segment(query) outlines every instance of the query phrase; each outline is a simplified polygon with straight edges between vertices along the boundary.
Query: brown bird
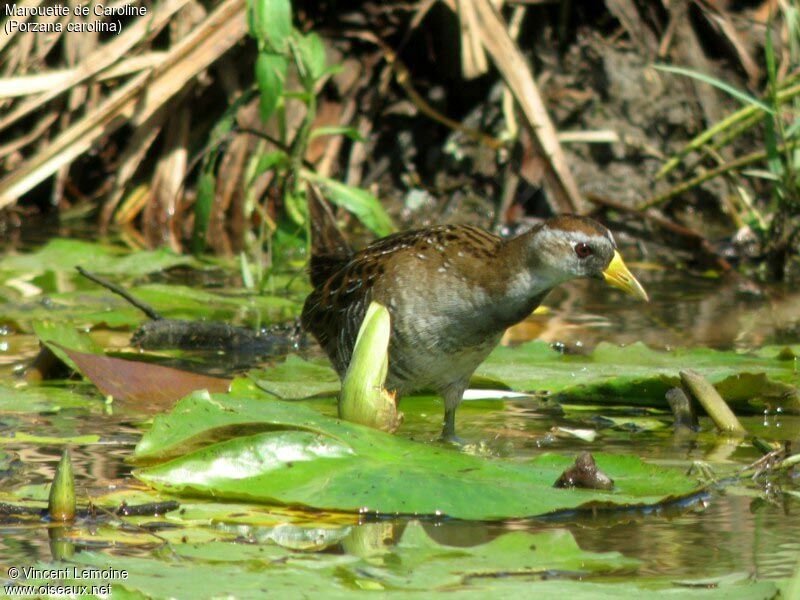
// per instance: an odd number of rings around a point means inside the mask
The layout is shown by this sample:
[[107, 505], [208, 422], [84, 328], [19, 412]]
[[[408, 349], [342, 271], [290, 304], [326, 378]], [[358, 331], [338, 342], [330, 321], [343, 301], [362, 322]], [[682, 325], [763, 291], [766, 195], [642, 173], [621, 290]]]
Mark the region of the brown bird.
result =
[[317, 339], [341, 377], [346, 373], [360, 325], [371, 300], [386, 305], [391, 317], [387, 389], [401, 395], [421, 389], [432, 389], [444, 398], [445, 416], [442, 439], [455, 439], [455, 413], [474, 371], [498, 343], [506, 329], [527, 317], [556, 285], [578, 278], [599, 278], [640, 299], [647, 300], [646, 292], [624, 264], [610, 231], [590, 218], [570, 215], [556, 216], [518, 236], [506, 240], [474, 226], [448, 225], [397, 233], [375, 241], [362, 250], [354, 252], [342, 236], [326, 203], [309, 191], [312, 245], [310, 272], [313, 289], [303, 305], [302, 324]]

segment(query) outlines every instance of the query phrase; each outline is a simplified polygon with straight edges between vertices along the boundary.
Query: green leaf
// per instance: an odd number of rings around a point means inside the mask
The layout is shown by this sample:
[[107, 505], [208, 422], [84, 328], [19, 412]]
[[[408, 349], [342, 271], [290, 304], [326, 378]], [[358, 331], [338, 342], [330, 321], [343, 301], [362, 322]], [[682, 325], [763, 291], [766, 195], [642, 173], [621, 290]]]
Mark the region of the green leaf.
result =
[[283, 93], [287, 67], [287, 61], [285, 57], [279, 54], [260, 52], [256, 62], [256, 78], [260, 95], [260, 114], [262, 121], [266, 122], [275, 111]]
[[351, 422], [358, 423], [391, 432], [396, 430], [402, 417], [398, 417], [396, 396], [384, 388], [388, 367], [388, 352], [391, 329], [391, 321], [388, 309], [380, 303], [373, 301], [369, 306], [359, 329], [349, 366], [343, 379], [341, 393], [339, 399], [339, 417]]
[[[712, 382], [723, 397], [737, 412], [757, 414], [780, 407], [784, 410], [800, 410], [797, 386], [800, 382], [794, 360], [787, 360], [785, 356], [792, 356], [791, 349], [782, 347], [766, 347], [754, 355], [707, 349], [676, 349], [670, 352], [655, 351], [640, 343], [624, 347], [600, 343], [592, 354], [584, 355], [566, 355], [553, 350], [546, 342], [534, 341], [520, 346], [497, 348], [478, 369], [473, 380], [474, 387], [486, 387], [486, 379], [495, 387], [504, 386], [520, 392], [544, 391], [556, 394], [557, 398], [569, 402], [608, 402], [667, 407], [665, 396], [667, 390], [680, 384], [678, 371], [690, 367], [696, 369]], [[290, 355], [285, 364], [263, 370], [251, 375], [267, 390], [285, 399], [296, 399], [320, 395], [335, 395], [339, 387], [335, 373], [330, 367], [308, 363]]]
[[[341, 542], [344, 547], [352, 551], [350, 556], [343, 556], [318, 554], [304, 557], [298, 553], [288, 554], [274, 546], [236, 545], [228, 543], [180, 544], [173, 549], [180, 556], [213, 563], [250, 562], [268, 564], [283, 556], [289, 567], [308, 567], [324, 571], [326, 566], [346, 571], [350, 576], [343, 579], [365, 578], [385, 589], [412, 589], [429, 590], [466, 584], [473, 577], [487, 578], [512, 575], [516, 576], [533, 575], [547, 571], [567, 571], [577, 573], [593, 573], [636, 568], [641, 563], [615, 552], [599, 553], [582, 551], [569, 531], [559, 529], [535, 533], [513, 532], [501, 535], [488, 543], [464, 547], [445, 546], [431, 539], [418, 521], [408, 524], [396, 546], [382, 546], [385, 528], [380, 524], [370, 524], [353, 529]], [[368, 560], [375, 553], [381, 553], [382, 561]]]
[[95, 434], [65, 437], [33, 435], [22, 432], [17, 432], [12, 435], [0, 437], [0, 444], [9, 444], [13, 445], [20, 444], [29, 444], [38, 446], [45, 445], [87, 445], [100, 443], [100, 436]]
[[498, 347], [477, 370], [476, 374], [501, 382], [518, 391], [550, 391], [571, 402], [618, 402], [623, 399], [626, 404], [641, 404], [667, 407], [665, 396], [667, 390], [680, 384], [678, 370], [690, 367], [698, 371], [715, 385], [722, 396], [736, 412], [757, 413], [780, 406], [785, 410], [800, 411], [800, 398], [796, 387], [800, 380], [792, 361], [700, 348], [658, 352], [638, 342], [624, 348], [601, 342], [590, 355], [565, 355], [557, 352], [543, 342], [535, 341], [514, 348]]
[[[633, 561], [613, 552], [599, 553], [576, 550], [570, 534], [562, 531], [506, 534], [487, 544], [469, 547], [456, 547], [415, 541], [422, 526], [413, 523], [407, 527], [399, 546], [382, 555], [361, 558], [336, 552], [325, 553], [295, 552], [282, 556], [274, 545], [221, 542], [181, 543], [177, 540], [157, 557], [110, 555], [87, 551], [76, 553], [70, 560], [70, 568], [118, 569], [126, 571], [126, 577], [105, 582], [113, 585], [110, 596], [122, 600], [134, 598], [192, 600], [196, 598], [235, 598], [241, 600], [257, 600], [267, 597], [294, 598], [301, 592], [305, 596], [335, 600], [372, 597], [466, 600], [490, 598], [568, 598], [572, 600], [640, 600], [644, 598], [679, 598], [683, 600], [773, 600], [778, 592], [776, 582], [717, 578], [708, 584], [687, 582], [678, 587], [667, 577], [618, 582], [576, 581], [574, 573], [602, 574], [632, 566]], [[425, 578], [418, 576], [411, 567], [417, 562], [414, 551], [425, 552], [433, 559], [430, 568], [423, 562], [420, 566]], [[522, 563], [527, 559], [531, 566], [526, 570], [502, 569], [503, 562], [509, 560], [513, 566]], [[25, 584], [34, 586], [52, 584], [51, 580], [29, 579]], [[66, 585], [85, 584], [86, 580], [65, 580], [58, 582]], [[33, 565], [41, 569], [53, 569], [52, 562]], [[482, 555], [488, 561], [482, 570], [477, 562]], [[560, 565], [579, 564], [578, 572]], [[429, 587], [421, 583], [429, 580], [436, 582]], [[169, 530], [159, 531], [159, 537], [168, 535]], [[554, 550], [552, 559], [547, 556], [546, 550]], [[515, 550], [519, 553], [512, 557], [508, 550]], [[459, 569], [463, 560], [469, 568]], [[455, 582], [448, 585], [437, 582]]]
[[[414, 442], [373, 429], [327, 417], [301, 404], [232, 394], [213, 394], [198, 392], [180, 401], [169, 415], [158, 416], [135, 450], [135, 459], [150, 462], [172, 457], [168, 462], [136, 471], [136, 476], [156, 488], [173, 493], [264, 502], [350, 512], [364, 511], [382, 514], [442, 514], [465, 519], [502, 519], [546, 514], [568, 509], [656, 504], [695, 492], [695, 483], [677, 470], [647, 465], [636, 457], [595, 455], [599, 467], [617, 483], [613, 491], [553, 488], [553, 484], [575, 458], [543, 454], [528, 462], [481, 458], [451, 449]], [[216, 442], [204, 447], [203, 442]]]
[[287, 214], [295, 225], [302, 226], [307, 222], [307, 203], [305, 194], [297, 190], [286, 191], [284, 198], [284, 207]]
[[520, 532], [507, 533], [485, 544], [458, 548], [444, 546], [432, 540], [419, 523], [410, 523], [396, 547], [391, 549], [391, 556], [378, 565], [357, 565], [360, 574], [381, 583], [385, 589], [427, 589], [446, 588], [463, 584], [472, 577], [523, 576], [549, 571], [580, 572], [606, 572], [624, 568], [633, 569], [639, 566], [639, 560], [627, 558], [617, 552], [595, 553], [582, 551], [570, 532], [558, 529], [536, 533]]
[[[247, 323], [279, 322], [293, 317], [298, 314], [302, 305], [300, 296], [296, 295], [294, 299], [264, 294], [249, 293], [244, 290], [216, 293], [211, 291], [179, 285], [151, 284], [140, 286], [132, 286], [125, 288], [137, 298], [153, 306], [165, 317], [179, 319], [201, 319]], [[33, 302], [7, 303], [0, 317], [1, 323], [11, 323], [20, 330], [29, 330], [33, 321], [67, 322], [74, 327], [105, 325], [113, 328], [138, 326], [144, 319], [141, 311], [102, 288], [50, 294], [46, 303], [39, 301]]]
[[284, 165], [288, 162], [288, 156], [283, 150], [278, 150], [259, 154], [252, 174], [251, 181], [255, 180], [258, 177], [276, 167]]
[[394, 225], [377, 198], [365, 190], [347, 185], [336, 180], [321, 176], [309, 170], [304, 169], [301, 174], [306, 179], [322, 186], [326, 193], [326, 198], [356, 215], [363, 224], [379, 236], [385, 236], [395, 230]]
[[75, 371], [79, 371], [77, 366], [64, 351], [61, 346], [89, 353], [102, 354], [104, 349], [92, 339], [88, 334], [77, 331], [73, 325], [62, 322], [38, 321], [33, 323], [33, 331], [42, 343], [65, 364]]
[[365, 142], [365, 138], [355, 128], [347, 126], [326, 126], [313, 129], [310, 134], [310, 138], [313, 139], [317, 137], [332, 135], [343, 135], [355, 141]]
[[205, 243], [216, 190], [216, 171], [219, 158], [221, 145], [236, 124], [236, 117], [241, 107], [249, 102], [255, 95], [255, 90], [248, 90], [231, 103], [226, 109], [223, 115], [217, 122], [209, 135], [208, 150], [203, 159], [198, 182], [197, 197], [194, 209], [195, 218], [191, 243], [193, 254], [198, 255], [205, 249]]
[[[72, 239], [55, 238], [34, 252], [23, 254], [8, 254], [0, 258], [0, 272], [5, 275], [15, 273], [28, 278], [48, 272], [73, 272], [76, 266], [83, 266], [86, 270], [101, 274], [138, 276], [168, 269], [178, 265], [194, 264], [192, 257], [178, 255], [166, 248], [150, 251], [139, 251], [132, 253], [121, 247], [108, 244]], [[76, 272], [73, 277], [80, 277]]]
[[[780, 114], [764, 115], [765, 143], [767, 154], [767, 162], [769, 169], [779, 179], [783, 173], [783, 165], [778, 147], [778, 139], [777, 132], [780, 127]], [[780, 107], [777, 101], [778, 85], [775, 55], [770, 28], [768, 27], [766, 32], [765, 49], [765, 54], [769, 87], [769, 97], [773, 106]], [[782, 192], [782, 186], [778, 185], [773, 187], [773, 193], [780, 196]]]
[[800, 116], [798, 116], [791, 125], [787, 128], [785, 133], [788, 140], [791, 140], [797, 137], [800, 133]]
[[62, 409], [80, 409], [102, 406], [102, 399], [93, 386], [87, 385], [79, 387], [72, 385], [68, 388], [54, 385], [37, 385], [18, 383], [5, 382], [0, 384], [0, 414], [4, 415], [23, 412], [27, 414], [45, 412], [56, 412]]
[[703, 82], [718, 88], [744, 103], [754, 106], [770, 114], [776, 113], [769, 105], [745, 92], [734, 87], [729, 84], [714, 77], [689, 69], [663, 64], [654, 64], [654, 68], [661, 71], [686, 76]]
[[330, 396], [338, 393], [340, 386], [339, 377], [326, 361], [321, 363], [309, 362], [295, 355], [289, 355], [284, 362], [265, 370], [252, 372], [247, 375], [255, 381], [259, 388], [283, 399], [299, 399], [317, 396]]
[[194, 208], [194, 223], [191, 244], [193, 254], [198, 255], [204, 251], [206, 243], [206, 237], [210, 221], [212, 209], [216, 192], [216, 176], [211, 172], [204, 172], [199, 177], [197, 189], [197, 196]]
[[326, 57], [324, 45], [320, 37], [315, 32], [311, 32], [305, 36], [301, 35], [297, 35], [297, 47], [303, 69], [306, 75], [305, 87], [311, 92], [316, 82], [325, 74], [326, 66]]
[[292, 32], [292, 9], [290, 0], [250, 0], [250, 33], [257, 40], [260, 50], [266, 49], [273, 52], [286, 53], [289, 38]]

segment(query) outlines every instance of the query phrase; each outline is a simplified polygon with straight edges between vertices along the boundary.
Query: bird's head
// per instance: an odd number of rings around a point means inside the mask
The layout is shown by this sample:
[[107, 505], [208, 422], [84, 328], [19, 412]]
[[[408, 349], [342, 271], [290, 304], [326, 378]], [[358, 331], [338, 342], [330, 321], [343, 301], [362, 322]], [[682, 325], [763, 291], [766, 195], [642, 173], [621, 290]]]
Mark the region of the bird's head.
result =
[[532, 268], [554, 285], [577, 278], [596, 278], [603, 279], [609, 284], [639, 299], [647, 301], [648, 295], [636, 278], [630, 273], [616, 247], [615, 241], [610, 231], [599, 223], [587, 217], [571, 215], [561, 215], [552, 218], [531, 232], [528, 238], [528, 253]]

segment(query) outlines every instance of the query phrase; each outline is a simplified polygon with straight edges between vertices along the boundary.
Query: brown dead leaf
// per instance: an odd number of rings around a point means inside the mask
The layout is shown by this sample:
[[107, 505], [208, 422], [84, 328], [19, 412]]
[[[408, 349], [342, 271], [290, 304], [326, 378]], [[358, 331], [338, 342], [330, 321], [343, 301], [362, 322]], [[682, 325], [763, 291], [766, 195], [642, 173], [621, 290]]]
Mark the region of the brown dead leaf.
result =
[[134, 403], [140, 408], [161, 410], [194, 391], [204, 389], [212, 392], [227, 393], [231, 380], [209, 376], [158, 365], [81, 352], [58, 346], [75, 362], [81, 373], [91, 381], [103, 394], [112, 396], [115, 400]]

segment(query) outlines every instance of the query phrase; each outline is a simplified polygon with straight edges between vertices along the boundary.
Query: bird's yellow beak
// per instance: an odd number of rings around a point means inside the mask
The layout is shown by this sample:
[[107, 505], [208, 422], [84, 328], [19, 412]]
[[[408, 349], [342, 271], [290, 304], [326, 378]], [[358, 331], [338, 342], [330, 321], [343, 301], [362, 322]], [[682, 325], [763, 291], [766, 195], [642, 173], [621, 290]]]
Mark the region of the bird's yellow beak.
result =
[[649, 301], [648, 295], [637, 279], [631, 274], [618, 251], [615, 251], [612, 261], [603, 273], [605, 281], [610, 285], [623, 291], [628, 294], [645, 301]]

